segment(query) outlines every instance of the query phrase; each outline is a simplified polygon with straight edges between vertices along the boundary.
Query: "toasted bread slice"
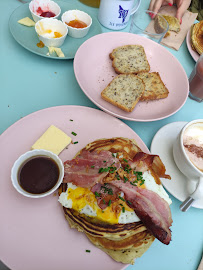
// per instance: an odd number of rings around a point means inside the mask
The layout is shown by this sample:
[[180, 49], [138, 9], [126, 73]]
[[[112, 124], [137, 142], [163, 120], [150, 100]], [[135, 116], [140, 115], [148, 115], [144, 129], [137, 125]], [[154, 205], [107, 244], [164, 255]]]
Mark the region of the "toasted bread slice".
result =
[[101, 95], [103, 99], [112, 104], [127, 112], [131, 112], [132, 111], [142, 95], [145, 89], [145, 86], [142, 80], [137, 75], [131, 74], [120, 74], [112, 80], [106, 88], [102, 91]]
[[144, 49], [141, 45], [126, 45], [119, 47], [115, 48], [109, 56], [113, 61], [112, 65], [115, 70], [116, 74], [136, 74], [142, 72], [146, 72], [150, 70], [150, 66], [147, 59]]
[[137, 75], [137, 76], [142, 79], [145, 85], [145, 90], [143, 94], [140, 99], [140, 101], [156, 100], [159, 99], [165, 98], [167, 97], [169, 92], [168, 90], [161, 79], [161, 78], [158, 72], [146, 73], [148, 72], [144, 72]]

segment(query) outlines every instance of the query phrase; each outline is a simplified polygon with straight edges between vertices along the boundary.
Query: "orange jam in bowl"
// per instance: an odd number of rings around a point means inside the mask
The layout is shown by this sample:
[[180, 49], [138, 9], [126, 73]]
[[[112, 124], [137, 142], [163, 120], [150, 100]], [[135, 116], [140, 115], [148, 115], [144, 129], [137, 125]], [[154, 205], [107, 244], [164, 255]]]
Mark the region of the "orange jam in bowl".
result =
[[87, 24], [84, 22], [80, 20], [74, 19], [76, 20], [72, 20], [69, 22], [68, 23], [66, 22], [67, 25], [72, 27], [75, 28], [83, 28], [87, 27]]

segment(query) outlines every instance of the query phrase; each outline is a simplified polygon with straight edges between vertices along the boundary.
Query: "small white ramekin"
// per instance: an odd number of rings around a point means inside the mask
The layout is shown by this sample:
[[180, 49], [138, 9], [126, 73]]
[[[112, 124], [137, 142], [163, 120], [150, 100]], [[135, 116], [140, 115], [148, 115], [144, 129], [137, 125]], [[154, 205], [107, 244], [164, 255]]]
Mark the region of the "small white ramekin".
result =
[[38, 9], [39, 8], [44, 12], [50, 11], [57, 15], [51, 18], [53, 18], [57, 19], [61, 13], [61, 9], [59, 5], [53, 1], [49, 0], [32, 0], [29, 5], [29, 9], [33, 18], [34, 21], [36, 22], [44, 18], [45, 17], [40, 16], [40, 12], [39, 14]]
[[[64, 22], [68, 28], [68, 35], [74, 38], [81, 38], [85, 36], [86, 36], [89, 31], [92, 24], [92, 20], [91, 16], [84, 12], [79, 10], [69, 10], [62, 14], [61, 20]], [[67, 25], [71, 20], [79, 20], [87, 24], [87, 27], [81, 28], [75, 28]]]
[[[48, 47], [52, 46], [54, 47], [58, 47], [62, 46], [64, 42], [68, 32], [68, 29], [66, 25], [61, 21], [56, 19], [50, 18], [44, 18], [36, 23], [35, 26], [35, 30], [40, 39], [44, 44], [44, 45]], [[57, 38], [51, 37], [46, 36], [45, 30], [46, 32], [47, 30], [51, 30], [53, 32], [58, 32], [62, 34], [62, 37]]]
[[[25, 153], [18, 158], [15, 162], [11, 170], [11, 180], [14, 187], [19, 193], [27, 197], [34, 198], [39, 198], [44, 197], [49, 195], [58, 189], [63, 180], [64, 174], [64, 167], [62, 162], [60, 158], [55, 154], [50, 151], [45, 150], [41, 149], [37, 150], [32, 150]], [[37, 157], [35, 156], [45, 156], [50, 158], [55, 161], [58, 166], [59, 170], [59, 175], [58, 180], [56, 184], [53, 188], [46, 192], [41, 194], [33, 194], [26, 191], [21, 187], [18, 181], [18, 173], [19, 169], [23, 163], [33, 157]]]

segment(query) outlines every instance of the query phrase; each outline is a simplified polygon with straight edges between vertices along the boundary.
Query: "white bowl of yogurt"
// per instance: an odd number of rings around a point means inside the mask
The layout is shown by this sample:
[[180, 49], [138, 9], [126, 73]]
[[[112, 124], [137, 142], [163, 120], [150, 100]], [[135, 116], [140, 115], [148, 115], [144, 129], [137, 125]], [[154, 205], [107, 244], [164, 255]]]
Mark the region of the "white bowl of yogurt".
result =
[[42, 41], [45, 46], [50, 47], [50, 46], [57, 47], [61, 47], [63, 44], [65, 40], [68, 33], [68, 29], [66, 25], [61, 21], [56, 19], [50, 18], [44, 18], [36, 23], [35, 26], [35, 30], [40, 40], [41, 41]]

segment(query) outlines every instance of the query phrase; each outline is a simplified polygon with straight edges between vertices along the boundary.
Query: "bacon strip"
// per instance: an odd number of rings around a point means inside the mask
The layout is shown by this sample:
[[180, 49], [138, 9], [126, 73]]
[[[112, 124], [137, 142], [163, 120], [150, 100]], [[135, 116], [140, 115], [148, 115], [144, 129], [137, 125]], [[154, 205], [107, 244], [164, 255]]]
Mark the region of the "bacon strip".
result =
[[172, 220], [170, 208], [167, 202], [154, 192], [149, 190], [140, 188], [132, 185], [128, 182], [124, 183], [125, 182], [117, 180], [110, 183], [114, 185], [124, 192], [126, 201], [129, 205], [129, 207], [133, 208], [135, 212], [140, 219], [147, 228], [158, 240], [165, 244], [169, 244], [171, 240], [171, 232], [169, 228], [172, 224]]
[[170, 179], [170, 176], [165, 174], [166, 169], [159, 156], [147, 154], [143, 152], [139, 152], [134, 156], [133, 161], [128, 162], [130, 166], [132, 169], [136, 169], [138, 171], [144, 172], [148, 170], [148, 169], [152, 169], [159, 177], [166, 178]]
[[102, 209], [105, 209], [108, 205], [110, 199], [111, 203], [115, 202], [117, 200], [118, 196], [119, 189], [117, 187], [110, 184], [102, 184], [98, 183], [92, 187], [91, 190], [94, 194], [96, 192], [100, 195], [95, 198], [97, 198], [97, 202], [98, 206]]
[[120, 168], [120, 163], [118, 159], [112, 156], [112, 153], [108, 151], [95, 152], [91, 152], [84, 150], [83, 150], [80, 155], [75, 158], [76, 159], [66, 161], [64, 164], [64, 177], [63, 181], [64, 183], [68, 183], [70, 182], [78, 186], [83, 187], [91, 187], [95, 185], [96, 183], [101, 182], [104, 178], [109, 172], [103, 172], [99, 173], [99, 169], [102, 168], [115, 167], [116, 169]]

